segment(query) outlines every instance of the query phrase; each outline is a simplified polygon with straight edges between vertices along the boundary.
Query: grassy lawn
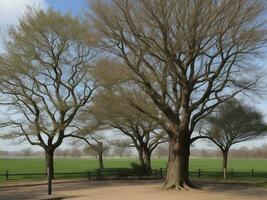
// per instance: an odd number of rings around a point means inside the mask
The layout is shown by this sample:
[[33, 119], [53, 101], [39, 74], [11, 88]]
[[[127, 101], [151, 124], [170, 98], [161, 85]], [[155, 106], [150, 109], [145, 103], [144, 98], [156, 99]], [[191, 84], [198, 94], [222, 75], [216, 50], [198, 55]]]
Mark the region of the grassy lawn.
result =
[[[4, 173], [7, 169], [11, 173], [41, 173], [45, 171], [45, 166], [43, 158], [24, 158], [8, 159], [0, 158], [0, 173]], [[55, 172], [84, 172], [96, 169], [98, 165], [97, 160], [90, 158], [55, 158]], [[233, 169], [234, 171], [243, 172], [250, 172], [253, 168], [257, 172], [267, 172], [267, 160], [258, 160], [229, 160], [229, 170]], [[190, 163], [190, 171], [196, 171], [200, 168], [202, 171], [206, 171], [217, 172], [221, 171], [221, 159], [205, 158], [191, 158]], [[122, 158], [124, 159], [116, 158], [107, 158], [103, 161], [106, 168], [115, 168], [130, 167], [131, 162], [138, 162], [138, 160], [131, 158]], [[152, 168], [166, 168], [167, 158], [163, 159], [152, 159]]]
[[[248, 181], [259, 184], [262, 186], [267, 186], [266, 182], [267, 174], [267, 160], [239, 160], [229, 160], [229, 171], [233, 170], [235, 172], [245, 172], [243, 173], [239, 173], [229, 174], [229, 180], [244, 181]], [[98, 163], [96, 159], [90, 158], [55, 158], [55, 173], [82, 172], [86, 172], [82, 174], [68, 175], [56, 175], [57, 178], [77, 178], [81, 177], [83, 178], [88, 177], [87, 171], [94, 171], [98, 168]], [[0, 158], [0, 174], [4, 174], [8, 170], [10, 174], [19, 173], [45, 173], [45, 163], [44, 158], [10, 158], [8, 159]], [[222, 174], [206, 173], [205, 172], [218, 172], [222, 171], [221, 164], [222, 163], [221, 159], [213, 158], [190, 158], [190, 172], [197, 172], [200, 167], [202, 174], [200, 179], [217, 180], [222, 180]], [[117, 168], [130, 167], [130, 164], [134, 162], [138, 162], [138, 160], [134, 158], [105, 158], [104, 161], [105, 168]], [[40, 180], [47, 178], [43, 175], [38, 176], [24, 175], [9, 176], [9, 180]], [[167, 158], [160, 159], [152, 159], [152, 169], [166, 168]], [[266, 173], [261, 175], [257, 174], [257, 177], [251, 177], [251, 171], [253, 168], [256, 173], [262, 172], [266, 172]], [[191, 174], [193, 178], [198, 178], [198, 173]], [[5, 176], [0, 176], [0, 181], [5, 181]]]

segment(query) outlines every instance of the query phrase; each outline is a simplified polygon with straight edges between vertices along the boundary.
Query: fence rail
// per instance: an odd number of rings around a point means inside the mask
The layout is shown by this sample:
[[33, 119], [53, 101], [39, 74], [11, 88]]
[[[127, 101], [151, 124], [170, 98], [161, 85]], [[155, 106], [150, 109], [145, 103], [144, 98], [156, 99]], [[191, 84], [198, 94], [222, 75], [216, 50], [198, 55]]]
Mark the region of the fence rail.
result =
[[[60, 172], [54, 173], [55, 178], [86, 178], [90, 180], [100, 180], [111, 179], [115, 180], [122, 179], [163, 179], [166, 175], [166, 168], [154, 169], [149, 173], [145, 173], [141, 171], [137, 171], [129, 168], [117, 168], [115, 169], [109, 168], [107, 169], [96, 170], [84, 172]], [[2, 177], [2, 181], [17, 180], [38, 179], [46, 178], [47, 174], [45, 173], [10, 173], [8, 170], [4, 173], [0, 174], [0, 181]], [[251, 171], [245, 172], [241, 172], [230, 170], [228, 172], [228, 178], [245, 177], [256, 177], [267, 178], [267, 172], [258, 172], [253, 169]], [[210, 177], [223, 177], [223, 172], [215, 172], [205, 171], [200, 169], [197, 171], [191, 171], [190, 176], [199, 178]]]
[[[97, 180], [112, 179], [130, 179], [128, 178], [137, 179], [159, 178], [163, 177], [162, 169], [155, 169], [150, 172], [152, 173], [146, 173], [128, 168], [124, 168], [122, 169], [108, 169], [96, 170], [84, 172], [66, 172], [54, 173], [54, 177], [57, 178], [71, 178], [69, 177], [75, 178], [75, 177], [79, 178], [79, 177]], [[38, 178], [46, 178], [47, 174], [45, 173], [11, 173], [8, 171], [5, 172], [0, 174], [0, 179], [7, 181], [12, 180], [22, 180]]]

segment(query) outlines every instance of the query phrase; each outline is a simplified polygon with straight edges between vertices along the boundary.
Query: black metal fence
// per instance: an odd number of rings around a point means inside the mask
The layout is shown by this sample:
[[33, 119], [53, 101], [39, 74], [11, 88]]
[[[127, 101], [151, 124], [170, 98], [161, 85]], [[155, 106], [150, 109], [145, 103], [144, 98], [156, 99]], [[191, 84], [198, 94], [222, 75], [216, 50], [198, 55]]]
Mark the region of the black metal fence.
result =
[[[74, 172], [58, 173], [54, 173], [55, 180], [56, 179], [78, 178], [86, 178], [90, 180], [110, 180], [131, 179], [162, 179], [163, 177], [163, 169], [155, 169], [150, 172], [151, 173], [147, 173], [140, 171], [134, 170], [130, 168], [110, 168], [106, 169], [99, 169], [91, 171], [85, 172]], [[9, 171], [5, 171], [7, 172], [0, 174], [0, 180], [4, 181], [15, 180], [37, 180], [46, 179], [47, 175], [46, 173], [10, 173]]]
[[[85, 178], [91, 180], [112, 180], [135, 179], [163, 179], [166, 175], [166, 168], [154, 169], [149, 173], [146, 173], [129, 168], [109, 168], [107, 169], [100, 169], [91, 171], [83, 172], [74, 172], [58, 173], [54, 173], [55, 179], [81, 178]], [[12, 173], [8, 171], [4, 173], [0, 174], [0, 181], [19, 180], [39, 180], [46, 179], [47, 173]], [[253, 169], [248, 172], [239, 172], [232, 170], [228, 170], [227, 177], [230, 178], [254, 177], [263, 178], [267, 178], [267, 172], [258, 172]], [[206, 171], [199, 169], [198, 171], [194, 171], [190, 172], [190, 177], [201, 178], [210, 178], [223, 177], [223, 172], [212, 172]]]
[[[235, 171], [232, 169], [227, 171], [227, 177], [230, 178], [247, 178], [251, 177], [262, 178], [267, 178], [267, 170], [266, 172], [260, 171], [256, 171], [253, 169], [252, 169], [249, 171]], [[218, 177], [219, 178], [224, 176], [224, 175], [223, 171], [219, 172], [212, 171], [208, 171], [199, 169], [197, 171], [193, 171], [189, 172], [191, 177], [204, 178], [214, 178]], [[167, 175], [166, 174], [166, 169], [163, 169], [163, 176]]]

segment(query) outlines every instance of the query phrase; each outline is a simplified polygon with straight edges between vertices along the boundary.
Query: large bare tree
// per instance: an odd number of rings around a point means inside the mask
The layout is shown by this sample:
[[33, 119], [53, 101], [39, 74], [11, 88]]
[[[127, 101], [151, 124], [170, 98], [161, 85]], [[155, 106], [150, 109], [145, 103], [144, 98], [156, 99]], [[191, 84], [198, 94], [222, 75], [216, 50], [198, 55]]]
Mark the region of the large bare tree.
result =
[[136, 75], [135, 81], [151, 98], [159, 111], [157, 115], [152, 116], [144, 109], [136, 108], [158, 121], [168, 134], [170, 139], [168, 167], [165, 183], [165, 188], [181, 189], [193, 187], [189, 179], [188, 165], [189, 167], [190, 145], [194, 129], [198, 121], [210, 113], [216, 106], [240, 92], [253, 88], [258, 81], [259, 77], [256, 72], [257, 67], [255, 63], [256, 56], [266, 42], [265, 22], [261, 17], [264, 10], [263, 0], [201, 0], [197, 1], [193, 0], [114, 0], [110, 1], [98, 0], [91, 3], [90, 7], [93, 11], [91, 22], [96, 26], [95, 33], [101, 41], [99, 47], [105, 50], [122, 62]]
[[227, 175], [227, 169], [228, 153], [231, 147], [235, 144], [245, 141], [258, 138], [266, 134], [267, 127], [264, 121], [262, 114], [257, 111], [251, 107], [244, 104], [240, 103], [235, 99], [231, 99], [224, 103], [219, 106], [213, 114], [204, 119], [203, 125], [201, 129], [202, 134], [206, 135], [210, 139], [219, 147], [222, 153], [223, 159], [223, 163], [224, 179]]
[[13, 138], [22, 137], [26, 139], [31, 145], [37, 145], [44, 149], [46, 157], [46, 161], [48, 169], [48, 177], [53, 178], [53, 157], [55, 149], [60, 146], [64, 138], [69, 137], [75, 132], [75, 127], [72, 122], [80, 112], [83, 107], [88, 105], [91, 99], [93, 93], [96, 88], [96, 84], [89, 74], [88, 70], [95, 55], [95, 51], [92, 47], [93, 41], [88, 32], [88, 27], [70, 15], [71, 14], [62, 15], [52, 10], [45, 11], [37, 10], [29, 10], [27, 14], [20, 22], [18, 26], [10, 29], [9, 38], [5, 46], [5, 51], [0, 58], [0, 67], [1, 72], [0, 81], [0, 105], [6, 108], [5, 121], [1, 122], [1, 127], [6, 131], [6, 135]]

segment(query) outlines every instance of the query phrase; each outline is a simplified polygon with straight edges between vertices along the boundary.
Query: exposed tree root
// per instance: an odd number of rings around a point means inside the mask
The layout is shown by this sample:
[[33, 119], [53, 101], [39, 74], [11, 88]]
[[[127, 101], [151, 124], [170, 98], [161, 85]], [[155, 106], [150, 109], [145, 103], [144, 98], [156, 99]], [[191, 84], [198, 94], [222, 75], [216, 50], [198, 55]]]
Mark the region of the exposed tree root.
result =
[[201, 189], [200, 187], [194, 185], [190, 182], [181, 184], [173, 183], [169, 183], [165, 182], [163, 187], [164, 187], [165, 190], [173, 190], [184, 191], [188, 191], [192, 190]]

